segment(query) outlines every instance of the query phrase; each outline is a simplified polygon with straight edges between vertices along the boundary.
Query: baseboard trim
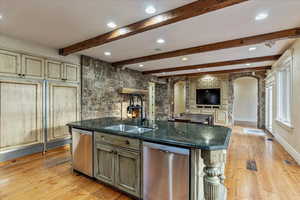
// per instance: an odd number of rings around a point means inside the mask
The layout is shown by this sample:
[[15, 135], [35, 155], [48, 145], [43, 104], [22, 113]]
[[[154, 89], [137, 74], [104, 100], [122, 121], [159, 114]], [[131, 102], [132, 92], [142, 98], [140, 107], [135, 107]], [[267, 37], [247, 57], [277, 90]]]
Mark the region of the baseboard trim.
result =
[[69, 144], [71, 144], [72, 140], [71, 142], [71, 139], [64, 139], [62, 140], [54, 141], [47, 143], [47, 150], [53, 149], [59, 147]]
[[4, 162], [10, 160], [11, 160], [25, 156], [33, 154], [42, 152], [43, 150], [43, 144], [36, 144], [38, 145], [34, 145], [27, 147], [19, 149], [15, 149], [10, 151], [5, 152], [1, 152], [0, 155], [0, 162]]
[[[15, 159], [20, 158], [25, 156], [43, 152], [44, 148], [44, 144], [37, 144], [35, 145], [30, 146], [26, 147], [23, 147], [19, 149], [13, 149], [9, 151], [1, 152], [0, 153], [0, 162], [3, 162]], [[54, 141], [47, 143], [47, 150], [55, 149], [56, 148], [70, 144], [72, 142], [71, 139], [66, 139], [62, 140]]]
[[279, 135], [274, 133], [275, 138], [283, 147], [295, 160], [298, 164], [299, 166], [300, 164], [300, 153], [295, 150], [284, 138]]
[[245, 126], [256, 128], [257, 128], [257, 122], [255, 121], [246, 121], [234, 120], [234, 125]]

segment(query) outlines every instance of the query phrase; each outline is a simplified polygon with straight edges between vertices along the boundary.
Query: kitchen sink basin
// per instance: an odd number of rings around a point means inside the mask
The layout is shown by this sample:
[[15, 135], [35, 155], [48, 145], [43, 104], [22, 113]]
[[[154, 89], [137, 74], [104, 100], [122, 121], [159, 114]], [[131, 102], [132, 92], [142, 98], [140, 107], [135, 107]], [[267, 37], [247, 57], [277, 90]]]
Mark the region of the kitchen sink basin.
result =
[[115, 131], [125, 132], [130, 133], [139, 134], [147, 132], [153, 130], [150, 128], [146, 128], [135, 126], [123, 124], [118, 124], [120, 125], [116, 125], [105, 127], [104, 129]]

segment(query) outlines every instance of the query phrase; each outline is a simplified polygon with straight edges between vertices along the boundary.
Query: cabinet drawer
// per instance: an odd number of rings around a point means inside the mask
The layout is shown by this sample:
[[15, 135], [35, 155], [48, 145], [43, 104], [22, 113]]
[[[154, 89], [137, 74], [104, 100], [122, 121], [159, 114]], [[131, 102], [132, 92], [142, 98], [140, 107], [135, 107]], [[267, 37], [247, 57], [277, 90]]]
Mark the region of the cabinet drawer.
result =
[[95, 141], [98, 142], [105, 143], [113, 145], [120, 147], [129, 148], [137, 150], [140, 150], [140, 142], [138, 139], [134, 139], [120, 136], [111, 135], [97, 132], [95, 135]]

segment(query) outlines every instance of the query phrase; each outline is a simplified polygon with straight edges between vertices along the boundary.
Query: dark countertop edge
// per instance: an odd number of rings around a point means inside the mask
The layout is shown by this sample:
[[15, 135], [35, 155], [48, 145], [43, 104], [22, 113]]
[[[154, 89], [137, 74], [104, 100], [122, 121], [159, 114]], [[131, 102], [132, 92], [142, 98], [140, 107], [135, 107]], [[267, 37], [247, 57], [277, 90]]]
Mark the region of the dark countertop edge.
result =
[[169, 141], [161, 140], [157, 140], [145, 137], [141, 136], [143, 135], [133, 134], [128, 134], [128, 132], [125, 136], [123, 133], [119, 133], [115, 131], [111, 131], [104, 129], [91, 128], [89, 127], [79, 126], [72, 124], [67, 124], [68, 127], [91, 131], [98, 131], [98, 132], [110, 134], [119, 136], [132, 138], [137, 139], [141, 139], [139, 140], [150, 142], [176, 146], [187, 148], [192, 148], [197, 149], [214, 151], [215, 150], [227, 150], [229, 145], [231, 133], [232, 132], [230, 128], [229, 130], [228, 128], [226, 137], [225, 142], [223, 145], [207, 146], [203, 146], [199, 145], [189, 144], [182, 142], [177, 141], [173, 141], [167, 140]]

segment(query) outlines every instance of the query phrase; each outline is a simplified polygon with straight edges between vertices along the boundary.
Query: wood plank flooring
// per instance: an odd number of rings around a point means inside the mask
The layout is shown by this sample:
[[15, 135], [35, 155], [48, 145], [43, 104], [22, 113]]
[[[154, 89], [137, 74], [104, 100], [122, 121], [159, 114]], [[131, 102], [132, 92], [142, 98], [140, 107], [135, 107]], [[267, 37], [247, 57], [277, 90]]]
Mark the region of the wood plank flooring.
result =
[[[300, 199], [300, 167], [275, 140], [271, 141], [267, 140], [272, 136], [264, 136], [244, 134], [241, 127], [235, 126], [229, 150], [226, 172], [226, 185], [228, 188], [228, 200], [290, 200], [295, 200]], [[12, 161], [0, 163], [0, 199], [3, 200], [109, 200], [130, 200], [130, 198], [110, 188], [85, 177], [72, 172], [70, 161], [70, 153], [68, 148], [60, 148], [50, 151], [45, 155], [37, 154], [25, 157]], [[247, 164], [248, 160], [256, 162], [257, 171], [252, 171], [247, 169]]]

